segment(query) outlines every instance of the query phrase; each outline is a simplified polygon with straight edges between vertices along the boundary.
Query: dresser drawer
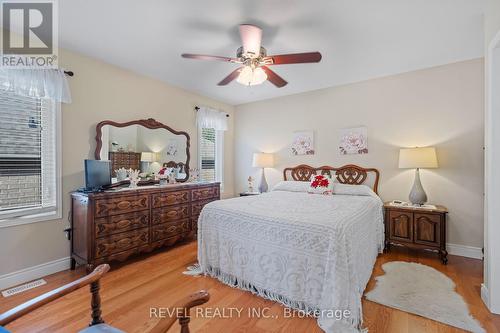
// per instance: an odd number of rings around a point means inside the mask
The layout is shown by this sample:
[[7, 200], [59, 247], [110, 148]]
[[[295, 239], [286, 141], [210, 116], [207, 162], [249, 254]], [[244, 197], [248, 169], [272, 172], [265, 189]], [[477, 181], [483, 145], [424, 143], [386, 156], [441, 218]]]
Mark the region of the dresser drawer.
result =
[[98, 258], [115, 254], [138, 247], [143, 245], [147, 245], [149, 240], [149, 232], [148, 228], [143, 228], [135, 230], [114, 235], [107, 237], [96, 239], [95, 257]]
[[104, 199], [99, 199], [95, 201], [95, 217], [101, 217], [111, 215], [123, 214], [136, 211], [145, 210], [149, 208], [149, 201], [147, 195], [140, 195], [138, 196], [125, 196], [116, 198]]
[[190, 219], [185, 219], [179, 221], [166, 223], [153, 226], [152, 229], [152, 241], [156, 241], [164, 239], [184, 233], [191, 231], [191, 226]]
[[217, 186], [218, 187], [212, 186], [214, 187], [207, 187], [203, 188], [195, 189], [192, 190], [192, 200], [200, 200], [214, 198], [219, 198], [219, 187]]
[[153, 212], [152, 224], [159, 224], [179, 220], [190, 216], [190, 209], [189, 205], [180, 205], [178, 206], [174, 206], [154, 209]]
[[163, 193], [153, 194], [152, 199], [152, 204], [153, 208], [164, 207], [164, 206], [180, 204], [184, 203], [188, 203], [191, 199], [190, 192], [186, 190], [184, 191], [169, 192]]
[[198, 216], [194, 217], [192, 217], [191, 220], [191, 230], [192, 230], [194, 235], [196, 236], [197, 235], [198, 225]]
[[110, 235], [145, 227], [148, 227], [149, 219], [149, 212], [148, 210], [142, 211], [125, 214], [115, 215], [95, 219], [95, 237], [97, 238]]
[[214, 198], [212, 199], [195, 202], [192, 203], [191, 215], [197, 218], [200, 213], [205, 205], [213, 201], [218, 200]]

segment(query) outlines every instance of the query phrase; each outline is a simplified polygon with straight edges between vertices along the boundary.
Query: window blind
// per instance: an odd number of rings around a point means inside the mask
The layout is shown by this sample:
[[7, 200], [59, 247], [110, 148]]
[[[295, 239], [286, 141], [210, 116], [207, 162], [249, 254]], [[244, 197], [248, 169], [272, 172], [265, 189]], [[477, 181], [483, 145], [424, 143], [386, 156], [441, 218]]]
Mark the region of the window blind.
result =
[[56, 114], [53, 109], [54, 105], [51, 100], [17, 95], [13, 93], [2, 91], [0, 95], [0, 218], [30, 214], [55, 209], [57, 199], [56, 192]]
[[200, 133], [199, 151], [200, 165], [200, 180], [205, 181], [216, 181], [216, 167], [215, 169], [216, 161], [216, 133], [215, 129], [211, 128], [201, 128]]

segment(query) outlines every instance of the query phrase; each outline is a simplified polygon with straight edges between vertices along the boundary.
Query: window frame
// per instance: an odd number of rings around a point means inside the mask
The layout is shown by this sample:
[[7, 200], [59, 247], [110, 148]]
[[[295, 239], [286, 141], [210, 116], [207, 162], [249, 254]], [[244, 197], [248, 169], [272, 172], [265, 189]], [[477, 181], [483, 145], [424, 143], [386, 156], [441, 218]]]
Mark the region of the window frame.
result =
[[49, 208], [26, 208], [13, 210], [3, 214], [0, 213], [0, 229], [3, 228], [21, 225], [60, 219], [62, 218], [62, 139], [62, 120], [61, 103], [54, 101], [50, 101], [54, 108], [50, 111], [55, 113], [55, 156], [56, 160], [55, 162], [56, 202], [55, 209]]
[[[220, 130], [215, 130], [215, 178], [214, 182], [220, 182], [220, 190], [222, 194], [224, 191], [224, 131]], [[198, 161], [198, 165], [199, 173], [201, 174], [202, 167], [201, 150], [202, 127], [198, 127], [198, 134], [197, 147], [198, 155], [197, 153]]]

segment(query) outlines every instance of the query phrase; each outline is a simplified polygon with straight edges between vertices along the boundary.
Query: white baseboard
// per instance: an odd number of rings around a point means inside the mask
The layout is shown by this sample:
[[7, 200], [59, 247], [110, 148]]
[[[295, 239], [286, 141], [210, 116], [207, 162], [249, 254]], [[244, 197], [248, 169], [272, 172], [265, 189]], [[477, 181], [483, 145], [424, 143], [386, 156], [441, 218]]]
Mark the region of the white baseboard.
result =
[[460, 256], [477, 259], [483, 259], [483, 256], [482, 249], [477, 247], [468, 246], [455, 244], [447, 243], [447, 250], [449, 254], [454, 255]]
[[489, 293], [488, 289], [484, 283], [482, 283], [481, 286], [481, 298], [488, 309], [490, 308], [489, 299]]
[[66, 257], [38, 265], [0, 276], [0, 290], [8, 288], [30, 281], [61, 271], [66, 270], [70, 268], [70, 258]]

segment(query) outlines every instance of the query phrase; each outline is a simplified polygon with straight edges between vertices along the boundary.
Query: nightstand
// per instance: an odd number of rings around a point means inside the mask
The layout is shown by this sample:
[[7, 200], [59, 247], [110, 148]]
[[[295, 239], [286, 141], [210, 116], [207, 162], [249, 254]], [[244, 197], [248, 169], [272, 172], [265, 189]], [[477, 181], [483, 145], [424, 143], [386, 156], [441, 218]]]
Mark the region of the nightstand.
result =
[[249, 196], [258, 195], [262, 193], [257, 192], [241, 192], [240, 195], [240, 197]]
[[384, 203], [385, 217], [385, 249], [389, 252], [391, 244], [400, 245], [415, 249], [430, 250], [439, 253], [442, 263], [447, 265], [446, 236], [446, 216], [448, 211], [445, 207], [436, 205], [436, 209], [419, 208], [408, 206], [391, 205], [390, 203]]

